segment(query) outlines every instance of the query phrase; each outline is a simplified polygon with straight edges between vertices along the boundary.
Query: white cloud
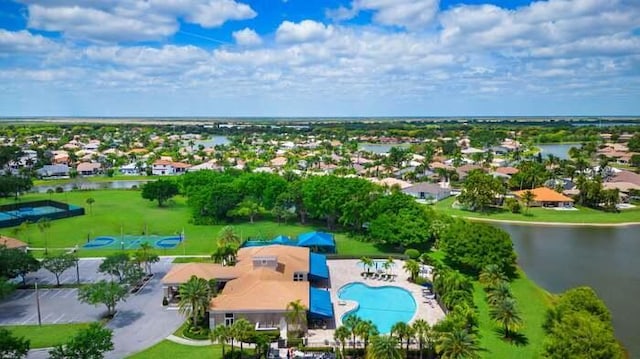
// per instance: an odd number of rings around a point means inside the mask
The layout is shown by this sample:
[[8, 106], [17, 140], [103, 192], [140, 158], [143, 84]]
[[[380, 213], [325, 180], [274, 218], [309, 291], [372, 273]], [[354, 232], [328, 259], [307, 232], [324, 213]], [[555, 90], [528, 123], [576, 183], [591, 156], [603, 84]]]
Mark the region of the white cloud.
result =
[[262, 44], [262, 40], [258, 34], [253, 30], [249, 28], [245, 28], [238, 31], [233, 32], [232, 35], [235, 41], [238, 45], [245, 46], [254, 46]]
[[311, 20], [304, 20], [299, 23], [295, 23], [288, 21], [283, 21], [278, 28], [276, 32], [276, 41], [286, 43], [294, 43], [315, 41], [327, 39], [332, 34], [334, 29], [332, 25], [327, 25]]
[[49, 51], [56, 47], [55, 43], [39, 35], [34, 35], [25, 30], [14, 32], [2, 29], [0, 29], [0, 54], [32, 53], [43, 52]]
[[374, 12], [373, 21], [382, 25], [403, 27], [408, 29], [415, 30], [424, 28], [432, 23], [439, 9], [439, 0], [353, 0], [350, 8], [341, 6], [336, 9], [330, 9], [325, 13], [328, 17], [338, 21], [350, 19], [356, 16], [361, 11], [368, 10]]
[[28, 28], [61, 32], [67, 36], [73, 38], [112, 42], [156, 40], [166, 38], [179, 30], [179, 18], [206, 28], [219, 27], [227, 21], [250, 19], [257, 15], [250, 6], [231, 0], [151, 0], [145, 1], [123, 0], [82, 2], [65, 1], [27, 0], [28, 10]]

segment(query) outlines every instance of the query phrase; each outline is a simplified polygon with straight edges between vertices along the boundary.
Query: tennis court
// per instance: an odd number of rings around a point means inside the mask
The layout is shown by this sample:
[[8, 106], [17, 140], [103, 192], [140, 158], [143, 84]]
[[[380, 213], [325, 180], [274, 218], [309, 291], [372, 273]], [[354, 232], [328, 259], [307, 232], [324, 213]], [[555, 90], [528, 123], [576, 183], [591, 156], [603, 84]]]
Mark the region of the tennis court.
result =
[[47, 218], [53, 220], [81, 215], [84, 215], [84, 208], [77, 206], [49, 200], [36, 201], [10, 204], [0, 206], [0, 228], [5, 227], [17, 226], [26, 221], [35, 222], [43, 218]]
[[163, 249], [169, 249], [177, 247], [182, 241], [184, 237], [180, 235], [163, 236], [153, 235], [121, 235], [116, 236], [100, 236], [95, 238], [83, 245], [83, 248], [88, 249], [123, 249], [123, 250], [140, 248], [140, 247], [144, 242], [156, 248]]

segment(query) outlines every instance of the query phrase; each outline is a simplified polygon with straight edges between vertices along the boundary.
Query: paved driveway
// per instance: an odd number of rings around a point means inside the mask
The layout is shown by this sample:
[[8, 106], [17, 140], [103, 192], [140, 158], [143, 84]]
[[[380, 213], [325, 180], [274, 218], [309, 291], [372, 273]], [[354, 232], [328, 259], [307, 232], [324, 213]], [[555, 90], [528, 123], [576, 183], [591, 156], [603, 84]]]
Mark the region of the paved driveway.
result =
[[[171, 267], [172, 258], [162, 258], [160, 262], [153, 265], [154, 276], [138, 294], [128, 296], [126, 302], [118, 304], [116, 317], [108, 323], [108, 327], [114, 330], [114, 350], [106, 355], [107, 358], [120, 359], [151, 346], [165, 338], [176, 330], [184, 322], [184, 317], [175, 310], [168, 310], [162, 306], [163, 293], [161, 279]], [[77, 289], [49, 289], [40, 291], [40, 300], [43, 323], [87, 322], [99, 319], [107, 311], [105, 306], [91, 306], [77, 301]], [[6, 300], [0, 302], [0, 325], [15, 324], [37, 324], [35, 290], [19, 290]], [[95, 272], [101, 260], [82, 260], [80, 264], [81, 280], [86, 281], [99, 279], [105, 276]], [[40, 272], [29, 276], [30, 283], [37, 277], [39, 284], [46, 281], [55, 283], [55, 279], [50, 273]], [[47, 351], [35, 350], [30, 352], [29, 358], [39, 359], [48, 357]], [[75, 282], [75, 267], [68, 271], [71, 275], [63, 278], [65, 282]]]

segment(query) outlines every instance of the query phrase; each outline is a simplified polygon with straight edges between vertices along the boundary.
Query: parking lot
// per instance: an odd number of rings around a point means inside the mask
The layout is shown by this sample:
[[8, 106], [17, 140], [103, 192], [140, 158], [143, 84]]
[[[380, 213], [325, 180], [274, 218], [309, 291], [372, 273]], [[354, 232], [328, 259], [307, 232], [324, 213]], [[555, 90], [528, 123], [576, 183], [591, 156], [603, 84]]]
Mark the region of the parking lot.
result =
[[[77, 295], [78, 289], [74, 288], [67, 289], [51, 289], [39, 290], [41, 319], [43, 324], [58, 324], [76, 322], [86, 322], [98, 320], [103, 312], [100, 309], [90, 305], [82, 303], [77, 300]], [[35, 290], [17, 290], [8, 298], [0, 302], [0, 325], [15, 325], [38, 324], [36, 297]]]

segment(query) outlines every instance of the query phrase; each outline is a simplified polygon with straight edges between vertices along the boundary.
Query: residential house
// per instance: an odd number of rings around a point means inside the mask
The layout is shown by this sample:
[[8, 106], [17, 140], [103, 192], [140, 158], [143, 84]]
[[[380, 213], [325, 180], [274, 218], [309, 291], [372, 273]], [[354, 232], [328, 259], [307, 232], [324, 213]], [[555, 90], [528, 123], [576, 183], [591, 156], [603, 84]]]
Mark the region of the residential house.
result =
[[49, 177], [64, 177], [69, 176], [70, 168], [67, 164], [55, 164], [53, 165], [46, 165], [36, 171], [37, 175], [42, 178]]
[[79, 175], [85, 176], [89, 176], [94, 175], [100, 172], [103, 166], [99, 163], [86, 162], [82, 162], [77, 165], [76, 171], [77, 171]]
[[523, 190], [514, 192], [514, 195], [517, 199], [522, 200], [523, 196], [527, 191], [531, 191], [534, 195], [533, 201], [530, 204], [530, 206], [535, 207], [567, 208], [573, 207], [574, 200], [564, 195], [546, 187], [539, 187], [534, 189], [528, 190]]
[[239, 318], [244, 318], [253, 324], [255, 328], [266, 330], [278, 329], [284, 332], [288, 326], [286, 318], [289, 303], [298, 301], [308, 309], [309, 318], [330, 320], [333, 316], [333, 307], [328, 290], [316, 287], [318, 283], [328, 283], [329, 273], [324, 255], [311, 252], [309, 248], [275, 244], [263, 246], [242, 248], [238, 250], [235, 265], [229, 266], [212, 263], [190, 263], [174, 265], [162, 280], [166, 297], [171, 300], [177, 295], [179, 286], [188, 281], [193, 275], [207, 280], [215, 278], [221, 288], [218, 295], [210, 301], [208, 309], [210, 328], [220, 325], [230, 326]]
[[124, 175], [139, 175], [145, 172], [147, 166], [146, 163], [142, 162], [136, 163], [137, 162], [132, 162], [119, 168], [120, 173]]
[[152, 166], [152, 175], [173, 175], [185, 173], [187, 169], [191, 167], [189, 164], [179, 162], [175, 162], [164, 159], [162, 159], [154, 162]]
[[440, 184], [421, 182], [413, 185], [409, 187], [402, 189], [402, 193], [403, 192], [412, 196], [418, 200], [423, 201], [432, 202], [436, 202], [451, 196], [451, 192], [450, 188], [443, 188]]
[[17, 239], [8, 237], [1, 235], [0, 236], [0, 246], [4, 246], [9, 249], [18, 249], [25, 252], [27, 251], [28, 247], [27, 243], [25, 243]]

